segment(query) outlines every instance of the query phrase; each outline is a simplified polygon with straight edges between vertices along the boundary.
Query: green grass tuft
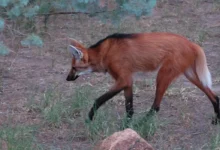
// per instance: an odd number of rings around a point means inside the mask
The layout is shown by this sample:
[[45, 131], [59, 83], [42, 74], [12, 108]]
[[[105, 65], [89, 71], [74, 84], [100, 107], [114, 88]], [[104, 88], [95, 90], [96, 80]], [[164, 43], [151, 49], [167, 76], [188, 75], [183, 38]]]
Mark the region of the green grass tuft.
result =
[[218, 132], [217, 135], [213, 136], [211, 139], [210, 149], [212, 150], [216, 150], [220, 148], [220, 135]]
[[27, 126], [18, 125], [14, 127], [10, 126], [2, 126], [0, 129], [0, 139], [5, 142], [8, 150], [34, 150], [32, 149], [39, 150], [43, 148], [38, 144], [35, 138], [35, 134], [37, 129], [36, 127], [28, 126]]

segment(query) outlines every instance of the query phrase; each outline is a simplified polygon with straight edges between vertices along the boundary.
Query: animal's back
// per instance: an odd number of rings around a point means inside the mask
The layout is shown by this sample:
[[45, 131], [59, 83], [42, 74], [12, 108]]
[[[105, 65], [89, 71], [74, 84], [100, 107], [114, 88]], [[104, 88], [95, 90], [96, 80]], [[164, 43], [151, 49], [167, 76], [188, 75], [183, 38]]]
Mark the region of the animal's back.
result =
[[115, 39], [113, 38], [109, 40], [109, 49], [108, 56], [106, 62], [112, 64], [112, 63], [120, 65], [120, 68], [124, 69], [123, 68], [131, 70], [132, 72], [141, 71], [152, 71], [158, 68], [164, 63], [171, 64], [174, 68], [178, 68], [181, 66], [186, 66], [192, 63], [195, 59], [196, 52], [193, 49], [193, 43], [188, 40], [182, 36], [170, 33], [144, 33], [142, 34], [133, 34], [132, 38], [127, 38]]

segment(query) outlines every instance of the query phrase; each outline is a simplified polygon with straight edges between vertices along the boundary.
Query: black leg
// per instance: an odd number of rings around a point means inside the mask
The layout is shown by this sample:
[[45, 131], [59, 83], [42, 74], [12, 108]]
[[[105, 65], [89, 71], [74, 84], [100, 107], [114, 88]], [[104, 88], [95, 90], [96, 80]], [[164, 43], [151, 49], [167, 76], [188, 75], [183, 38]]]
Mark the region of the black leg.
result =
[[153, 105], [150, 110], [151, 111], [153, 111], [158, 112], [160, 109], [160, 107], [156, 107]]
[[216, 102], [212, 102], [214, 109], [215, 114], [216, 113], [218, 119], [220, 119], [220, 115], [219, 106], [219, 99], [216, 95], [215, 100], [216, 98]]
[[95, 112], [97, 111], [100, 106], [110, 99], [121, 91], [123, 90], [122, 89], [118, 90], [110, 91], [106, 93], [97, 99], [96, 99], [94, 104], [93, 105], [93, 106], [90, 111], [89, 114], [89, 119], [92, 120]]
[[149, 109], [149, 113], [148, 111], [146, 115], [147, 117], [150, 116], [155, 115], [155, 113], [157, 113], [159, 111], [160, 107], [156, 107], [152, 106], [150, 110]]
[[216, 100], [217, 104], [215, 107], [216, 107], [215, 110], [216, 115], [217, 113], [217, 118], [220, 119], [220, 115], [219, 104], [219, 98], [220, 97], [216, 96]]
[[127, 118], [132, 118], [133, 112], [134, 114], [133, 105], [133, 94], [132, 87], [128, 87], [124, 89], [125, 102], [125, 106], [127, 115]]
[[213, 108], [214, 106], [214, 111], [216, 115], [216, 116], [214, 119], [213, 117], [212, 124], [216, 124], [215, 125], [219, 123], [220, 119], [220, 115], [219, 106], [219, 99], [216, 95], [215, 100], [216, 98], [216, 102], [213, 102], [212, 100]]

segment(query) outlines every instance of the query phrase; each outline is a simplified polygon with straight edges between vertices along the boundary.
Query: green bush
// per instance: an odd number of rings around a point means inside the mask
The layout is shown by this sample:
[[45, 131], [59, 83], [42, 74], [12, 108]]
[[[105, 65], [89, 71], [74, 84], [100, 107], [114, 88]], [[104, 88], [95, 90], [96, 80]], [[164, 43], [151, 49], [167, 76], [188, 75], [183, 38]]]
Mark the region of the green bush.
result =
[[24, 39], [21, 41], [21, 45], [25, 47], [26, 46], [30, 47], [31, 46], [35, 46], [42, 47], [43, 46], [43, 42], [41, 38], [38, 36], [34, 34], [30, 34], [32, 35], [29, 35]]
[[8, 54], [9, 54], [9, 50], [7, 46], [4, 45], [2, 41], [0, 41], [0, 55], [4, 56]]
[[[4, 29], [5, 23], [4, 19], [8, 19], [14, 21], [17, 27], [20, 25], [28, 24], [26, 25], [23, 32], [28, 33], [28, 36], [20, 43], [24, 46], [33, 46], [31, 45], [42, 47], [43, 45], [43, 41], [40, 37], [30, 32], [36, 32], [34, 26], [35, 28], [35, 20], [36, 16], [45, 16], [45, 25], [49, 17], [54, 14], [59, 14], [60, 12], [69, 13], [85, 13], [91, 16], [95, 16], [104, 21], [110, 21], [113, 23], [120, 23], [125, 16], [129, 15], [133, 15], [137, 17], [150, 14], [153, 8], [156, 4], [156, 0], [138, 0], [140, 1], [132, 0], [116, 0], [114, 3], [110, 0], [62, 0], [63, 1], [57, 0], [51, 0], [47, 1], [43, 0], [0, 0], [0, 14], [3, 18], [0, 18], [0, 33]], [[6, 49], [0, 49], [0, 54], [6, 53]], [[24, 30], [28, 27], [29, 29]]]

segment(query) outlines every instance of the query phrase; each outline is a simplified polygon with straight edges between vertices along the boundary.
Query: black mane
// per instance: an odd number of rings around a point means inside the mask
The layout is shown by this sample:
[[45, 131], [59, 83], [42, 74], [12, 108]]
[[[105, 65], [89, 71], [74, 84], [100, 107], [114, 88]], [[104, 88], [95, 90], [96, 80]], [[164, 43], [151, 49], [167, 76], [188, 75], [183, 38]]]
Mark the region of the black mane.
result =
[[134, 37], [134, 34], [128, 34], [116, 33], [111, 35], [110, 35], [103, 39], [102, 39], [95, 44], [89, 47], [89, 48], [93, 48], [98, 47], [101, 43], [110, 38], [121, 39], [126, 38], [130, 38]]

